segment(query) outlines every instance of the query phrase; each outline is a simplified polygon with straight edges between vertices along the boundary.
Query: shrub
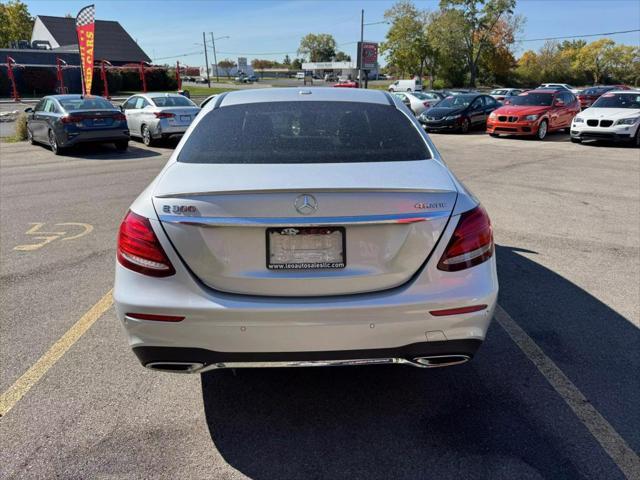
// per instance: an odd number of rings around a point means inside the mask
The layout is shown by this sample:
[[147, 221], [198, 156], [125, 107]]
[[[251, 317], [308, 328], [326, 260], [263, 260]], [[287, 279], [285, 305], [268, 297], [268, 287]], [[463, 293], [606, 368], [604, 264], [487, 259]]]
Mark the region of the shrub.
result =
[[55, 92], [57, 80], [55, 72], [53, 69], [45, 67], [25, 67], [21, 73], [21, 80], [18, 87], [21, 93], [38, 95], [51, 93]]
[[15, 122], [15, 132], [13, 140], [16, 141], [22, 141], [27, 140], [27, 116], [25, 113], [21, 113], [18, 117]]

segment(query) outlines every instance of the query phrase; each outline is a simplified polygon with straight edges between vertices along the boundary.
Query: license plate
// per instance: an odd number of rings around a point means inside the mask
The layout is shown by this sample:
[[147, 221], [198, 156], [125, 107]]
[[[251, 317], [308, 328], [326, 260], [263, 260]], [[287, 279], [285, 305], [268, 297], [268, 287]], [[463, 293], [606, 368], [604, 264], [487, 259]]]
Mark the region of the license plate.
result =
[[93, 122], [94, 125], [100, 125], [105, 124], [105, 119], [94, 119]]
[[346, 267], [346, 244], [344, 227], [280, 227], [266, 229], [266, 240], [267, 268], [273, 270], [337, 269]]
[[180, 118], [181, 121], [184, 122], [190, 122], [191, 118], [191, 116], [189, 115], [181, 115]]

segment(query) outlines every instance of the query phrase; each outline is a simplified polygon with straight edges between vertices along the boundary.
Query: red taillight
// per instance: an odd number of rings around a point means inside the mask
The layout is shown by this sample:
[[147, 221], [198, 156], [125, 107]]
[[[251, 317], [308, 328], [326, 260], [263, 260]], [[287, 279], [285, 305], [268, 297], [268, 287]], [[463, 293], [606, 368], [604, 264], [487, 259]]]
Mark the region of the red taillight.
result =
[[119, 263], [125, 267], [142, 274], [157, 277], [165, 277], [175, 274], [175, 270], [160, 244], [148, 219], [129, 211], [125, 217], [120, 227], [118, 239], [117, 256]]
[[493, 238], [490, 220], [483, 207], [479, 206], [462, 214], [448, 245], [438, 264], [438, 269], [446, 271], [459, 271], [479, 264], [490, 258], [493, 253]]
[[479, 305], [476, 305], [464, 307], [460, 307], [448, 309], [430, 311], [430, 314], [434, 316], [443, 316], [456, 315], [475, 312], [483, 310], [487, 308], [487, 304], [483, 304]]
[[83, 118], [82, 116], [76, 115], [66, 115], [61, 117], [60, 116], [60, 121], [65, 124], [76, 123], [82, 122]]
[[154, 112], [155, 117], [158, 118], [173, 118], [175, 115], [173, 113], [167, 112]]
[[126, 313], [125, 316], [136, 319], [154, 321], [175, 322], [179, 322], [184, 320], [185, 316], [161, 315], [156, 314], [134, 313]]
[[117, 121], [126, 121], [126, 116], [122, 113], [117, 113], [119, 114], [115, 114], [113, 118]]

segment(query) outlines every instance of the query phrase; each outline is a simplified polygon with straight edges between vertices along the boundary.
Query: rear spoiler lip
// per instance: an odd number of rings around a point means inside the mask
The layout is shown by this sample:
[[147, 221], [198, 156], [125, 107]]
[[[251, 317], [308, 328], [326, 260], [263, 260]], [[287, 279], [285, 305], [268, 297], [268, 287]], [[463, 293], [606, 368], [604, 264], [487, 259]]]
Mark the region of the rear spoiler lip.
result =
[[225, 195], [262, 194], [293, 193], [299, 193], [302, 191], [310, 193], [330, 192], [349, 193], [375, 192], [390, 193], [396, 192], [401, 193], [459, 193], [454, 189], [440, 189], [418, 188], [402, 188], [394, 187], [390, 188], [380, 187], [376, 188], [366, 187], [338, 188], [305, 188], [261, 189], [233, 190], [222, 190], [199, 192], [181, 192], [161, 194], [155, 194], [152, 198], [163, 199], [176, 199], [206, 196]]

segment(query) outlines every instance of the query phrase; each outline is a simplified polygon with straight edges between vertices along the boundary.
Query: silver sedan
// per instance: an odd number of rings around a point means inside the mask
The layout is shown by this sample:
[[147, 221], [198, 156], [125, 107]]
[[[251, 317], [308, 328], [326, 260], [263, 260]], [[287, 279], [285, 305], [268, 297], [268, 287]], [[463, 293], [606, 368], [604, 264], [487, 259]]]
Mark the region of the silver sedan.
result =
[[122, 104], [121, 108], [126, 117], [130, 135], [141, 138], [145, 145], [150, 145], [156, 140], [183, 135], [201, 109], [188, 98], [179, 94], [163, 93], [134, 94]]
[[495, 309], [498, 287], [492, 228], [487, 212], [448, 169], [427, 134], [400, 100], [386, 92], [373, 90], [314, 88], [276, 88], [229, 92], [208, 103], [162, 171], [132, 204], [119, 230], [114, 295], [117, 314], [127, 332], [129, 344], [143, 365], [156, 370], [189, 373], [221, 368], [371, 364], [403, 364], [426, 368], [462, 364], [472, 357], [484, 339]]

